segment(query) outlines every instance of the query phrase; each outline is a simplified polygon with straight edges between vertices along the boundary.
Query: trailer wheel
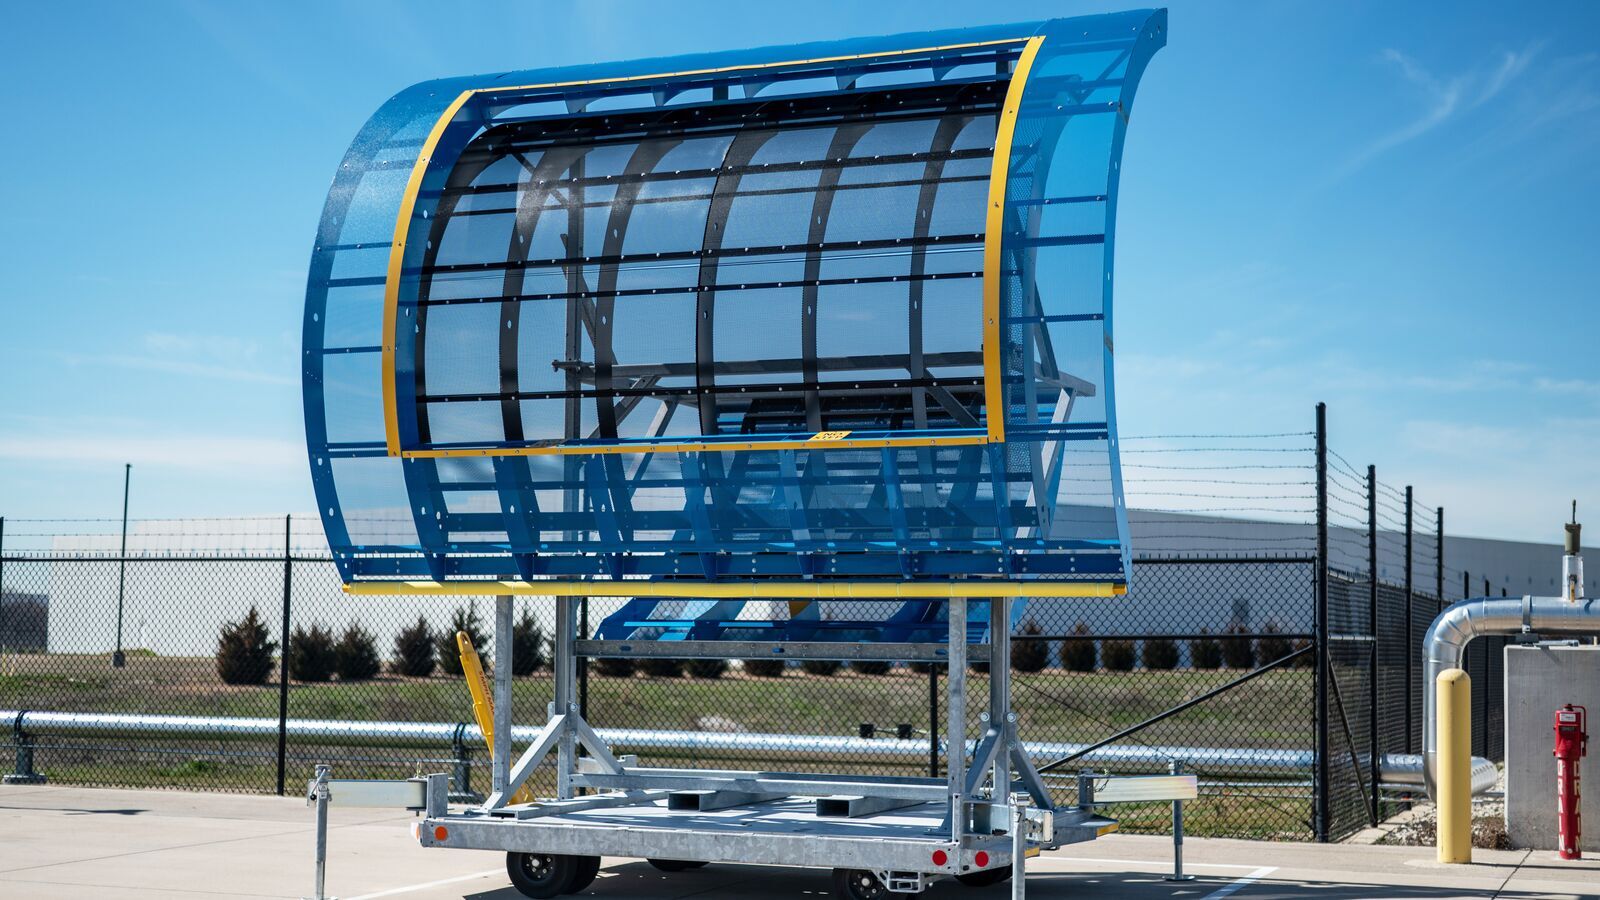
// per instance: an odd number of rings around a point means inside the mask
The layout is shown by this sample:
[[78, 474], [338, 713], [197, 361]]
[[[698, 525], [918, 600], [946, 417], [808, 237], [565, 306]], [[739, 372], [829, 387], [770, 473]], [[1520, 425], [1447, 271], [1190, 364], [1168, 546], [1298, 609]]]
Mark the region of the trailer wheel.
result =
[[989, 869], [959, 874], [955, 876], [960, 883], [973, 887], [982, 887], [994, 885], [1004, 881], [1012, 877], [1013, 871], [1012, 866], [1008, 865]]
[[841, 900], [883, 900], [892, 896], [896, 898], [908, 898], [914, 895], [905, 893], [892, 894], [873, 872], [866, 870], [854, 870], [838, 868], [833, 870], [833, 880], [835, 896]]
[[539, 900], [556, 897], [569, 891], [577, 873], [578, 857], [558, 854], [509, 852], [507, 856], [507, 867], [508, 875], [514, 887], [525, 896]]
[[601, 859], [598, 855], [577, 857], [577, 863], [573, 879], [567, 889], [567, 893], [580, 893], [593, 883], [601, 866]]
[[700, 868], [708, 865], [707, 861], [694, 861], [650, 858], [646, 861], [658, 870], [671, 873]]

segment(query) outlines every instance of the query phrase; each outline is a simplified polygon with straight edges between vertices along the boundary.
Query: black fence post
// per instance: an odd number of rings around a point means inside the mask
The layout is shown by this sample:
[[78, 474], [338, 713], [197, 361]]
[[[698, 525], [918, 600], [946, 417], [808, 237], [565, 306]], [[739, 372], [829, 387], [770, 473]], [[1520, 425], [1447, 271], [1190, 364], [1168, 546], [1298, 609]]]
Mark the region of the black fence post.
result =
[[1409, 754], [1414, 752], [1413, 727], [1414, 727], [1412, 705], [1416, 696], [1414, 684], [1414, 649], [1412, 645], [1414, 633], [1414, 592], [1413, 577], [1414, 525], [1413, 486], [1407, 485], [1405, 489], [1405, 509], [1404, 520], [1405, 528], [1404, 547], [1405, 561], [1404, 584], [1405, 601], [1404, 614], [1404, 673], [1405, 699], [1403, 751]]
[[929, 777], [936, 778], [940, 775], [939, 738], [941, 731], [939, 719], [939, 708], [938, 663], [929, 662], [928, 700], [929, 712], [929, 757], [928, 761]]
[[[577, 658], [578, 665], [577, 669], [579, 706], [579, 716], [587, 722], [589, 713], [589, 673], [590, 659], [586, 655]], [[589, 626], [589, 599], [586, 595], [580, 601], [579, 632], [582, 639], [587, 640], [591, 637]]]
[[[1445, 543], [1444, 538], [1444, 508], [1439, 506], [1436, 510], [1436, 596], [1442, 611], [1444, 604]], [[1431, 686], [1424, 686], [1424, 690], [1431, 689]]]
[[1316, 488], [1316, 555], [1314, 625], [1316, 652], [1314, 713], [1315, 719], [1313, 833], [1316, 841], [1327, 842], [1330, 838], [1331, 828], [1329, 751], [1329, 692], [1330, 664], [1329, 649], [1328, 496], [1326, 404], [1319, 402], [1316, 406], [1315, 450]]
[[285, 794], [286, 782], [286, 761], [288, 690], [288, 665], [292, 585], [292, 515], [285, 515], [282, 598], [281, 639], [279, 666], [279, 698], [276, 773], [276, 793], [281, 796]]
[[5, 614], [4, 571], [4, 534], [5, 518], [0, 515], [0, 660], [4, 659], [5, 639]]
[[1381, 749], [1379, 722], [1379, 631], [1377, 624], [1379, 597], [1378, 519], [1377, 514], [1377, 483], [1375, 465], [1368, 464], [1367, 475], [1369, 579], [1368, 626], [1371, 639], [1369, 649], [1370, 668], [1368, 682], [1369, 769], [1371, 776], [1370, 786], [1372, 818], [1371, 825], [1376, 826], [1379, 821]]

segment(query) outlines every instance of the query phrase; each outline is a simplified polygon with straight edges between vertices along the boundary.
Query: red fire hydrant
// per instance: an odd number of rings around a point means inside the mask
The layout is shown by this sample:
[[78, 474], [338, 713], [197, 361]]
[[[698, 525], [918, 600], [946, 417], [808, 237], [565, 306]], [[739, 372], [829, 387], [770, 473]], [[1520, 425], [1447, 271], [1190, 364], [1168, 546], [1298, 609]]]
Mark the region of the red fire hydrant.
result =
[[1557, 773], [1558, 854], [1561, 859], [1581, 859], [1579, 845], [1581, 830], [1579, 773], [1579, 760], [1587, 753], [1586, 708], [1580, 705], [1567, 704], [1556, 711], [1554, 724]]

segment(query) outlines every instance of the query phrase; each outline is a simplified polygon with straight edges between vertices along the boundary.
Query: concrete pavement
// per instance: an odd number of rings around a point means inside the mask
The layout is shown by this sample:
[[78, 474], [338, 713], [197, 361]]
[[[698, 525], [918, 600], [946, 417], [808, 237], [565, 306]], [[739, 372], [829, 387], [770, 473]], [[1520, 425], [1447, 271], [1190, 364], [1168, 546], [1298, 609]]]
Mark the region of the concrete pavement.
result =
[[[297, 798], [44, 786], [0, 786], [0, 898], [290, 898], [308, 895], [312, 884], [312, 812]], [[1432, 848], [1269, 843], [1195, 838], [1186, 843], [1187, 868], [1199, 878], [1183, 884], [1161, 880], [1170, 869], [1171, 841], [1158, 837], [1115, 835], [1030, 861], [1029, 897], [1083, 900], [1236, 900], [1394, 898], [1600, 898], [1600, 861], [1560, 862], [1551, 853], [1479, 850], [1473, 867], [1443, 867], [1432, 863]], [[346, 900], [458, 900], [520, 900], [505, 878], [503, 855], [476, 851], [423, 850], [409, 837], [410, 816], [385, 810], [331, 810], [328, 891]], [[809, 900], [831, 895], [826, 871], [716, 865], [689, 872], [666, 875], [637, 860], [610, 860], [585, 896], [663, 900], [667, 898]], [[979, 890], [944, 881], [927, 892], [930, 900], [1010, 896], [1005, 886]]]

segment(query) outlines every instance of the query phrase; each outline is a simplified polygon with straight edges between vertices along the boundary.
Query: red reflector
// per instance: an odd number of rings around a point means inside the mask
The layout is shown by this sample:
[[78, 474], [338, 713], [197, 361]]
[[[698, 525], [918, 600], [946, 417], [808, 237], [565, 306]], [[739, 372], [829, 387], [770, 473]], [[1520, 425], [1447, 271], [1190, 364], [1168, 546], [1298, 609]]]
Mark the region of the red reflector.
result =
[[974, 862], [980, 869], [985, 867], [990, 863], [989, 855], [983, 851], [978, 851], [974, 857]]
[[433, 833], [434, 837], [437, 841], [443, 841], [447, 839], [448, 835], [448, 831], [446, 827], [442, 826], [436, 826]]
[[939, 866], [943, 866], [948, 862], [948, 857], [945, 851], [941, 850], [935, 850], [931, 856], [933, 864]]

